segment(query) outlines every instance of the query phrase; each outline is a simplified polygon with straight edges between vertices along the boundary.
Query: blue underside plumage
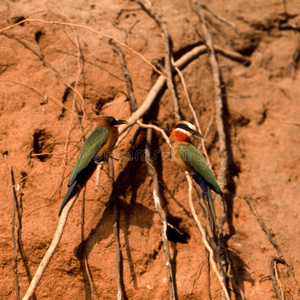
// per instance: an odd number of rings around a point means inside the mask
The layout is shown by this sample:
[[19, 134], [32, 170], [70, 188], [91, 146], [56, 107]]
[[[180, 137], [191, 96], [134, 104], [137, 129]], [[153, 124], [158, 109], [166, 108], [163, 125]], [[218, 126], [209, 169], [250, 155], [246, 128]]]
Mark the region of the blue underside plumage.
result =
[[194, 179], [201, 188], [206, 196], [209, 202], [209, 205], [213, 219], [214, 223], [214, 226], [216, 223], [216, 217], [215, 212], [214, 205], [211, 193], [211, 189], [213, 189], [213, 187], [208, 183], [193, 169], [192, 168], [193, 177]]

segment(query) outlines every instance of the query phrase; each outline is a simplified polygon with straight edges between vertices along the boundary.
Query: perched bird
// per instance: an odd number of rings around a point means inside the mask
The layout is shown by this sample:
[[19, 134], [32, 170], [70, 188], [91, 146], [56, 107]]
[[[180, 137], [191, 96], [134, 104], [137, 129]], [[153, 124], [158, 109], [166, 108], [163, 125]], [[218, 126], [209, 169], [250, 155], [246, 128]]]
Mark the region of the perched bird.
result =
[[78, 193], [80, 192], [96, 169], [98, 163], [102, 161], [106, 161], [110, 155], [118, 139], [119, 134], [116, 126], [127, 123], [126, 121], [122, 120], [117, 120], [113, 117], [109, 116], [104, 116], [106, 117], [102, 117], [98, 120], [97, 127], [93, 131], [87, 138], [83, 144], [74, 167], [72, 172], [70, 178], [68, 185], [68, 190], [64, 198], [59, 211], [59, 217], [67, 202], [72, 198]]
[[223, 196], [223, 194], [219, 187], [216, 179], [206, 160], [200, 151], [195, 146], [190, 140], [190, 136], [195, 135], [204, 138], [196, 129], [192, 124], [186, 121], [179, 121], [175, 126], [170, 135], [170, 140], [172, 147], [171, 152], [172, 158], [177, 165], [181, 168], [183, 172], [187, 171], [191, 174], [194, 179], [200, 186], [207, 197], [209, 201], [210, 212], [213, 220], [211, 221], [214, 229], [216, 225], [216, 218], [213, 200], [211, 194], [211, 190]]

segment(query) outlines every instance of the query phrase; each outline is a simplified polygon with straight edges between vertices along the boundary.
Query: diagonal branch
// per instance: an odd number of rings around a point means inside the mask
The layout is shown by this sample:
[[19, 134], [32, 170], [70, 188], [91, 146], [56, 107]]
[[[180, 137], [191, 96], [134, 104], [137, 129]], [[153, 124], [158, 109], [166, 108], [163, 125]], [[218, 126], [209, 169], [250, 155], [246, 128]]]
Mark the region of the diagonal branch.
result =
[[[124, 139], [128, 132], [129, 128], [133, 126], [139, 118], [140, 118], [148, 111], [155, 100], [157, 96], [164, 87], [166, 78], [164, 76], [160, 76], [154, 85], [151, 89], [143, 103], [138, 110], [133, 113], [127, 121], [128, 123], [120, 126], [119, 129], [120, 136], [116, 146]], [[174, 65], [180, 69], [182, 69], [188, 65], [188, 64], [199, 56], [207, 52], [207, 47], [202, 45], [194, 48], [182, 56], [176, 61]], [[245, 64], [249, 64], [249, 59], [243, 56], [236, 52], [222, 49], [221, 47], [215, 47], [217, 53], [219, 53], [229, 58]]]
[[71, 199], [66, 205], [61, 214], [61, 215], [57, 228], [50, 246], [47, 251], [39, 265], [39, 266], [23, 298], [23, 300], [28, 300], [31, 298], [35, 291], [52, 257], [53, 256], [62, 236], [65, 226], [67, 221], [68, 215], [72, 207], [78, 196], [77, 194], [76, 196]]
[[15, 234], [15, 217], [18, 209], [17, 196], [16, 197], [15, 183], [13, 170], [8, 160], [7, 156], [7, 152], [4, 152], [3, 156], [6, 163], [9, 169], [10, 175], [10, 179], [12, 195], [13, 205], [12, 229], [12, 237], [14, 253], [14, 273], [15, 277], [16, 293], [16, 300], [20, 299], [20, 290], [18, 277], [17, 252], [17, 244]]
[[166, 266], [166, 271], [168, 280], [169, 296], [171, 300], [177, 299], [175, 283], [171, 262], [169, 245], [167, 235], [167, 223], [165, 215], [162, 209], [161, 201], [160, 197], [160, 187], [158, 178], [156, 170], [152, 163], [150, 158], [151, 156], [150, 149], [152, 138], [152, 129], [148, 127], [147, 134], [147, 142], [145, 152], [146, 163], [148, 168], [148, 171], [154, 183], [153, 196], [155, 204], [156, 209], [160, 217], [161, 221], [161, 232], [164, 249], [165, 254]]
[[133, 91], [131, 78], [128, 70], [126, 64], [123, 52], [121, 50], [116, 43], [112, 40], [111, 39], [110, 43], [113, 47], [113, 50], [118, 54], [121, 66], [125, 80], [126, 84], [127, 91], [129, 96], [129, 101], [130, 109], [131, 113], [135, 112], [138, 108], [138, 107], [135, 96]]
[[118, 291], [117, 296], [117, 300], [122, 300], [120, 299], [126, 298], [123, 286], [123, 273], [122, 258], [122, 254], [120, 249], [119, 228], [119, 215], [118, 200], [115, 194], [115, 190], [116, 186], [115, 187], [114, 172], [113, 159], [109, 156], [108, 163], [109, 177], [110, 177], [112, 185], [112, 191], [113, 209], [114, 213], [113, 222], [113, 227], [114, 237], [116, 248], [116, 267], [115, 272], [116, 270], [117, 289]]
[[255, 207], [250, 198], [244, 198], [244, 199], [249, 206], [253, 214], [256, 218], [262, 229], [266, 234], [270, 242], [277, 251], [277, 252], [282, 260], [284, 257], [282, 252], [278, 244], [274, 240], [270, 231], [267, 227], [264, 222], [261, 218], [257, 212]]
[[167, 84], [169, 90], [173, 101], [174, 111], [176, 123], [181, 120], [180, 112], [179, 103], [174, 86], [173, 75], [173, 68], [172, 64], [173, 58], [171, 47], [171, 43], [170, 38], [166, 24], [157, 13], [154, 8], [149, 1], [141, 0], [134, 0], [139, 3], [142, 8], [153, 18], [159, 27], [161, 31], [162, 35], [164, 39], [165, 49], [164, 61], [165, 65], [165, 72], [168, 79]]
[[192, 199], [192, 181], [190, 176], [188, 172], [186, 170], [185, 175], [188, 182], [189, 192], [189, 202], [193, 217], [202, 236], [202, 240], [205, 246], [209, 253], [209, 260], [217, 277], [219, 281], [225, 296], [225, 300], [230, 300], [229, 294], [227, 289], [223, 281], [223, 279], [219, 271], [218, 270], [217, 265], [214, 259], [214, 252], [212, 248], [210, 246], [206, 238], [206, 233], [199, 220], [195, 211]]

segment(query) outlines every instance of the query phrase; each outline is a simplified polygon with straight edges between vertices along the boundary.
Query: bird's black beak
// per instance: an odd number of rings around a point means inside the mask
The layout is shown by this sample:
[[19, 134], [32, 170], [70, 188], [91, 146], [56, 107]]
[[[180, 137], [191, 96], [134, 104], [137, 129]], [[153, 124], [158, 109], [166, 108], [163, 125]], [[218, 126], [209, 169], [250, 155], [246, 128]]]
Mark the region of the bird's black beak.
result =
[[201, 137], [203, 139], [205, 138], [201, 135], [203, 134], [200, 134], [198, 131], [194, 130], [190, 132], [193, 133], [191, 134]]
[[115, 125], [127, 124], [128, 122], [125, 120], [116, 120]]

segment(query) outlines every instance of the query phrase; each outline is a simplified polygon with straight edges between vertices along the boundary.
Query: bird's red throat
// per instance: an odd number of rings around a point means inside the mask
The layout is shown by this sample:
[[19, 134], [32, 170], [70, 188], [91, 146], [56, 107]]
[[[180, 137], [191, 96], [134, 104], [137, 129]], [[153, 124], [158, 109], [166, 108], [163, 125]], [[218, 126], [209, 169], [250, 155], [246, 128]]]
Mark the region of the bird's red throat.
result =
[[175, 137], [177, 141], [189, 142], [189, 135], [184, 132], [181, 130], [177, 130], [179, 129], [175, 130]]

